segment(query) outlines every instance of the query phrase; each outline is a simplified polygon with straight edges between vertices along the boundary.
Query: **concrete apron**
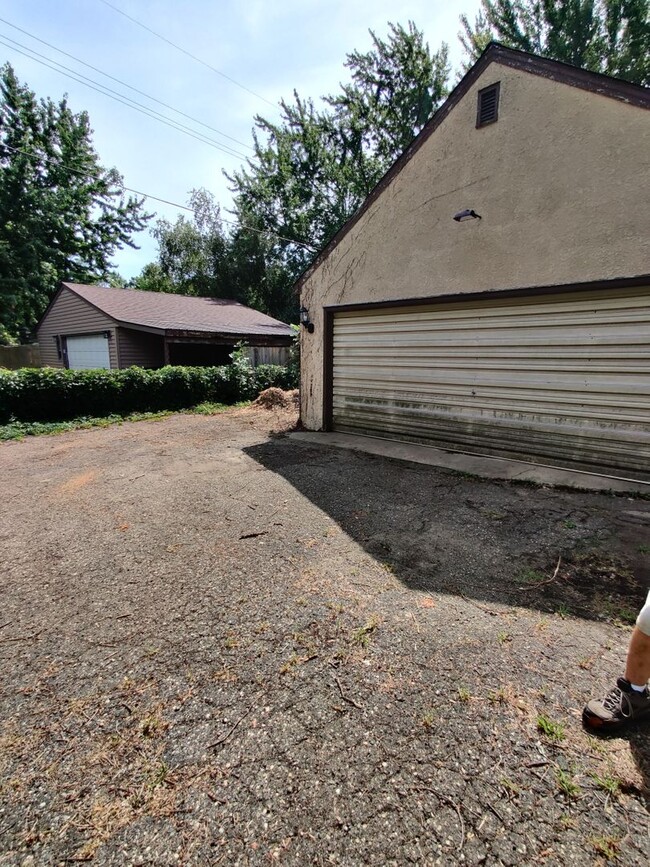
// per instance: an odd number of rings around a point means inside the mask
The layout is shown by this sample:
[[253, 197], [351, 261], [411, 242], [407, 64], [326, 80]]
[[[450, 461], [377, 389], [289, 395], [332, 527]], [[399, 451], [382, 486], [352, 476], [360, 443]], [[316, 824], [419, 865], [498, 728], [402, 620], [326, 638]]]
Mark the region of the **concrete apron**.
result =
[[570, 487], [583, 490], [650, 494], [650, 483], [646, 482], [507, 459], [465, 453], [445, 451], [434, 447], [367, 436], [322, 432], [301, 432], [290, 433], [291, 438], [297, 441], [349, 449], [393, 459], [402, 460], [450, 469], [460, 472], [495, 479], [525, 481], [541, 485]]

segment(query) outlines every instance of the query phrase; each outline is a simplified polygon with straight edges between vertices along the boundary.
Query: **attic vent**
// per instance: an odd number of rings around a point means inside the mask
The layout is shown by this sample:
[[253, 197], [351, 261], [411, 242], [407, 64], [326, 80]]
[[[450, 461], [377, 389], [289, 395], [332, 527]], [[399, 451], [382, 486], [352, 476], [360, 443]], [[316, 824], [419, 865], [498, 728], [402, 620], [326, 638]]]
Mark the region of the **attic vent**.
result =
[[481, 127], [497, 121], [498, 117], [499, 95], [500, 83], [498, 82], [490, 86], [479, 91], [478, 95], [477, 118], [476, 127]]

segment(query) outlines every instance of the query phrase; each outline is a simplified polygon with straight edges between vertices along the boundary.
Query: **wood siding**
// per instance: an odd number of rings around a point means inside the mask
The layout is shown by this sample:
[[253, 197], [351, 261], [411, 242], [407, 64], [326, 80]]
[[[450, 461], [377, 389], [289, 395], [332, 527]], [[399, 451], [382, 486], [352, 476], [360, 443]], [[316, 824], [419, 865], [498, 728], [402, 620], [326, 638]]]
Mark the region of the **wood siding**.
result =
[[139, 366], [145, 368], [156, 368], [164, 365], [164, 341], [163, 336], [143, 331], [119, 327], [118, 332], [119, 356], [120, 368], [127, 368], [133, 366]]
[[286, 366], [289, 361], [289, 347], [283, 346], [248, 346], [247, 352], [253, 366], [264, 365], [277, 365]]
[[107, 331], [111, 333], [109, 348], [111, 368], [118, 368], [115, 322], [68, 289], [63, 288], [45, 317], [37, 332], [43, 366], [66, 367], [63, 358], [58, 356], [55, 337], [60, 336], [89, 334]]
[[644, 288], [451, 303], [334, 313], [332, 422], [334, 430], [424, 442], [449, 449], [512, 457], [650, 480], [650, 287]]

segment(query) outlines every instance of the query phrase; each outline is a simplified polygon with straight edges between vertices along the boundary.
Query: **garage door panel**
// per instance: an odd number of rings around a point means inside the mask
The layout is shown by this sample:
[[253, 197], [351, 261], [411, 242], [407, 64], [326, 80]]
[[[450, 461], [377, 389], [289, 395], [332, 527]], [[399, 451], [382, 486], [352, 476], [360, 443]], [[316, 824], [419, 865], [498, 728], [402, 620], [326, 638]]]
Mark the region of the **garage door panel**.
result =
[[[610, 405], [604, 409], [600, 400], [584, 397], [579, 405], [571, 396], [560, 398], [554, 394], [534, 400], [518, 401], [517, 414], [554, 418], [564, 424], [574, 418], [577, 425], [583, 420], [595, 419], [602, 425], [613, 424], [623, 427], [628, 426], [636, 432], [640, 423], [650, 425], [650, 411], [645, 400], [632, 404], [622, 395], [612, 396]], [[367, 393], [356, 401], [343, 399], [335, 392], [333, 405], [335, 413], [348, 414], [358, 407], [360, 412], [377, 405], [377, 412], [394, 413], [395, 408], [425, 408], [429, 411], [465, 413], [471, 415], [488, 414], [497, 415], [513, 413], [513, 402], [502, 395], [486, 395], [480, 400], [455, 393], [433, 392], [429, 395], [408, 395], [403, 392], [396, 393], [387, 402], [384, 395]]]
[[337, 431], [377, 436], [377, 425], [382, 424], [383, 434], [395, 439], [417, 442], [425, 442], [447, 450], [460, 451], [533, 461], [541, 461], [592, 471], [605, 465], [612, 472], [643, 478], [635, 469], [641, 464], [650, 465], [650, 443], [640, 447], [636, 437], [622, 434], [607, 441], [584, 430], [575, 430], [568, 434], [544, 431], [538, 426], [523, 427], [519, 424], [501, 424], [492, 419], [483, 423], [477, 420], [470, 422], [453, 417], [436, 419], [436, 438], [432, 442], [430, 420], [425, 416], [402, 416], [391, 419], [385, 417], [375, 418], [375, 425], [365, 426], [371, 417], [365, 414], [359, 416], [356, 424], [339, 426]]
[[650, 479], [650, 292], [649, 288], [610, 292], [604, 297], [591, 293], [536, 298], [456, 303], [452, 305], [385, 309], [335, 314], [333, 348], [333, 429], [429, 443], [442, 447], [575, 466]]
[[69, 369], [110, 369], [110, 360], [108, 340], [104, 334], [91, 334], [87, 335], [70, 336], [66, 338], [66, 346], [68, 365]]

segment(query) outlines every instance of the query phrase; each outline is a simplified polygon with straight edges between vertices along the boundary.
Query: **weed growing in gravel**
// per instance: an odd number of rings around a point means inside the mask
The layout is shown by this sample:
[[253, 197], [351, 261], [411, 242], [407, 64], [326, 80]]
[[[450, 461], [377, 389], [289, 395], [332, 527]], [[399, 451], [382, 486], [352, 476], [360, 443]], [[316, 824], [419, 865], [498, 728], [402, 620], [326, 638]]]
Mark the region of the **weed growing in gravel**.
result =
[[375, 632], [379, 624], [379, 619], [373, 615], [367, 622], [365, 625], [352, 632], [352, 642], [357, 645], [364, 648], [368, 647], [371, 641], [373, 633]]
[[650, 552], [650, 545], [643, 544], [638, 547], [638, 552], [641, 554], [649, 554]]
[[497, 690], [489, 692], [488, 695], [488, 700], [493, 703], [499, 703], [503, 704], [507, 703], [508, 698], [506, 690], [503, 686]]
[[505, 791], [507, 797], [515, 796], [521, 793], [521, 787], [514, 783], [513, 781], [506, 777], [502, 777], [500, 780], [500, 785]]
[[471, 694], [469, 690], [464, 687], [458, 687], [458, 696], [460, 701], [465, 703], [469, 702], [471, 698]]
[[565, 736], [564, 726], [554, 722], [544, 715], [538, 715], [537, 720], [537, 729], [552, 741], [557, 742], [564, 740]]
[[607, 743], [592, 735], [588, 735], [587, 738], [588, 743], [591, 750], [601, 755], [604, 755], [608, 752]]
[[144, 738], [152, 738], [163, 729], [164, 726], [161, 720], [155, 716], [149, 716], [142, 720], [140, 727], [140, 732]]
[[596, 852], [604, 857], [609, 861], [617, 859], [621, 841], [621, 838], [614, 837], [613, 835], [591, 838], [590, 842]]
[[150, 789], [152, 790], [165, 783], [169, 770], [168, 766], [163, 760], [152, 774], [148, 784]]
[[562, 522], [562, 526], [566, 529], [575, 529], [577, 526], [575, 522], [571, 520], [566, 520]]
[[497, 521], [504, 520], [507, 516], [505, 513], [491, 510], [488, 509], [483, 512], [484, 516], [490, 520]]
[[223, 668], [213, 673], [212, 679], [219, 682], [228, 683], [234, 683], [238, 682], [239, 678], [237, 674], [233, 671], [225, 666]]
[[586, 670], [591, 670], [593, 666], [594, 660], [594, 656], [590, 656], [588, 657], [584, 657], [578, 660], [578, 664], [581, 669]]
[[556, 610], [556, 614], [562, 619], [564, 619], [572, 614], [571, 613], [569, 608], [565, 603], [560, 603]]
[[577, 827], [578, 823], [576, 818], [568, 814], [562, 814], [559, 819], [558, 823], [562, 829], [566, 830], [573, 829]]
[[544, 574], [537, 570], [530, 568], [523, 571], [517, 576], [516, 581], [528, 585], [533, 585], [545, 581], [546, 577]]
[[615, 797], [620, 793], [620, 781], [619, 779], [608, 774], [601, 776], [596, 773], [591, 773], [590, 775], [598, 787], [604, 791], [610, 796]]
[[296, 653], [293, 653], [289, 659], [284, 662], [281, 667], [279, 671], [281, 675], [291, 674], [299, 663], [300, 659]]
[[575, 799], [581, 794], [581, 789], [579, 785], [574, 782], [571, 774], [559, 767], [556, 770], [556, 779], [558, 787], [565, 796], [571, 799]]
[[432, 709], [423, 714], [422, 719], [422, 725], [428, 729], [432, 729], [435, 723], [436, 717], [435, 713]]
[[497, 635], [497, 639], [500, 644], [503, 645], [507, 643], [512, 641], [512, 636], [506, 631], [500, 631]]

